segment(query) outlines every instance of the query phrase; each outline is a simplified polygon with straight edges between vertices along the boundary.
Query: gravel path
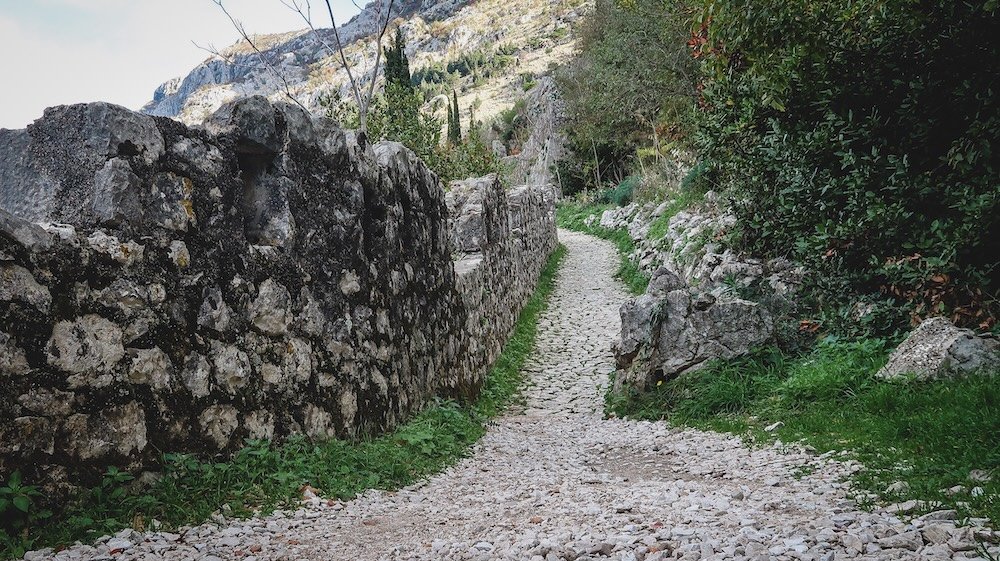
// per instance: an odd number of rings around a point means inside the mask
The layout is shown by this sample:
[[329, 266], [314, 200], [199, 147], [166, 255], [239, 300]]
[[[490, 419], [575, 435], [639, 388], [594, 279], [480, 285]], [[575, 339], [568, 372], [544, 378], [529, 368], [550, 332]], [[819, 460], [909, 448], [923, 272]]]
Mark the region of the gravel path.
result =
[[[609, 243], [576, 233], [559, 232], [569, 250], [547, 312], [541, 317], [538, 347], [526, 368], [534, 382], [525, 392], [527, 405], [496, 420], [470, 457], [424, 483], [395, 493], [371, 492], [346, 503], [309, 500], [301, 509], [257, 519], [201, 525], [179, 534], [123, 532], [94, 546], [78, 546], [54, 556], [58, 559], [355, 560], [542, 560], [602, 559], [655, 561], [662, 559], [704, 560], [975, 559], [973, 532], [991, 536], [987, 530], [956, 527], [953, 512], [944, 511], [906, 523], [887, 511], [859, 512], [841, 480], [854, 466], [801, 450], [777, 446], [751, 450], [736, 438], [653, 423], [601, 418], [603, 390], [614, 362], [609, 348], [619, 328], [618, 307], [628, 296], [613, 276], [618, 257]], [[39, 552], [28, 559], [52, 558], [51, 552]]]

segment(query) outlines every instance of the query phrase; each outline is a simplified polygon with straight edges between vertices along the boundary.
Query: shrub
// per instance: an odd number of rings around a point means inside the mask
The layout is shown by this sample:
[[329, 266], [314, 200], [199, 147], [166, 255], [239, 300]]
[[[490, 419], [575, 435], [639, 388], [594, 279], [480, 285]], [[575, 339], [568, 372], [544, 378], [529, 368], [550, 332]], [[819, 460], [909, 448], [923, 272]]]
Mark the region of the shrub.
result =
[[678, 133], [678, 123], [686, 122], [692, 111], [691, 99], [694, 94], [695, 65], [688, 53], [685, 43], [689, 29], [688, 5], [681, 1], [641, 0], [625, 3], [608, 0], [598, 0], [593, 11], [582, 24], [579, 33], [579, 56], [554, 75], [567, 104], [570, 155], [560, 168], [565, 184], [572, 185], [570, 192], [577, 192], [579, 184], [585, 183], [591, 188], [600, 187], [603, 179], [627, 175], [637, 148]]
[[[827, 297], [880, 292], [904, 303], [915, 318], [946, 312], [962, 323], [989, 327], [1000, 287], [1000, 149], [995, 145], [1000, 135], [1000, 23], [994, 3], [935, 0], [920, 3], [873, 0], [857, 1], [709, 0], [703, 29], [692, 38], [696, 56], [704, 60], [698, 149], [717, 164], [721, 181], [735, 201], [744, 249], [767, 255], [788, 255], [809, 265]], [[897, 327], [909, 318], [896, 318]]]

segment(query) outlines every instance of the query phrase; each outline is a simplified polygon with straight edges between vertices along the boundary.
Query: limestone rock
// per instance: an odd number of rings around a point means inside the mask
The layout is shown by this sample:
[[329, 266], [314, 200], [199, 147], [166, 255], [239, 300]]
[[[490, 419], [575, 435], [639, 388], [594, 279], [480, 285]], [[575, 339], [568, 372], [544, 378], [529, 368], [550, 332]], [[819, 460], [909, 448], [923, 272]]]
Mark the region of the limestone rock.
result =
[[29, 270], [17, 265], [0, 263], [0, 301], [17, 302], [30, 306], [42, 314], [48, 314], [52, 299], [49, 290], [37, 282]]
[[210, 439], [221, 449], [227, 447], [232, 435], [239, 425], [237, 410], [233, 406], [227, 405], [213, 405], [203, 410], [199, 417], [199, 421], [204, 435]]
[[98, 315], [90, 314], [73, 321], [61, 321], [55, 325], [47, 347], [48, 363], [61, 370], [78, 375], [70, 379], [71, 387], [78, 387], [88, 385], [99, 387], [112, 382], [114, 378], [110, 373], [118, 362], [123, 358], [125, 353], [122, 343], [122, 330], [114, 323]]
[[646, 293], [624, 304], [621, 309], [622, 326], [621, 337], [615, 348], [620, 371], [616, 379], [616, 389], [632, 388], [642, 391], [657, 381], [669, 379], [698, 368], [714, 359], [729, 359], [745, 354], [770, 339], [774, 330], [772, 315], [762, 305], [727, 295], [717, 296], [687, 288], [676, 274], [668, 270], [660, 270], [654, 274]]
[[108, 407], [96, 414], [75, 414], [70, 416], [63, 425], [62, 430], [69, 444], [69, 452], [82, 461], [95, 460], [111, 456], [127, 457], [144, 450], [147, 444], [146, 419], [142, 408], [134, 401], [121, 406]]
[[213, 341], [211, 358], [214, 369], [214, 378], [217, 385], [225, 390], [230, 394], [235, 395], [237, 391], [249, 384], [252, 376], [251, 364], [247, 354], [243, 351], [236, 347]]
[[94, 194], [92, 202], [92, 209], [95, 217], [101, 224], [112, 225], [117, 225], [123, 222], [139, 218], [144, 210], [140, 201], [141, 180], [133, 171], [126, 159], [116, 157], [111, 159], [100, 169], [96, 173], [94, 179]]
[[73, 401], [75, 397], [73, 393], [52, 389], [38, 388], [31, 390], [27, 393], [18, 397], [18, 403], [27, 410], [33, 413], [45, 416], [68, 416], [73, 410]]
[[93, 233], [87, 238], [87, 242], [90, 248], [97, 253], [106, 255], [115, 261], [123, 265], [130, 265], [138, 261], [141, 261], [144, 255], [144, 246], [132, 241], [121, 243], [118, 237], [106, 234], [105, 232], [98, 230]]
[[980, 337], [968, 329], [958, 328], [946, 318], [936, 317], [924, 320], [896, 349], [890, 357], [888, 362], [876, 375], [881, 378], [896, 378], [912, 374], [921, 380], [930, 380], [1000, 368], [1000, 342], [994, 337]]
[[208, 360], [203, 356], [197, 353], [193, 353], [186, 358], [181, 375], [181, 377], [185, 385], [192, 394], [196, 398], [209, 396], [210, 391], [212, 370]]
[[254, 326], [262, 332], [271, 335], [281, 335], [287, 333], [289, 325], [292, 319], [291, 310], [291, 298], [286, 288], [272, 279], [266, 279], [259, 287], [258, 295], [249, 308], [250, 319]]
[[27, 373], [29, 366], [23, 349], [18, 346], [17, 343], [10, 334], [0, 331], [0, 376], [7, 376], [22, 375]]
[[172, 388], [172, 372], [173, 368], [169, 358], [161, 349], [155, 347], [151, 349], [128, 349], [131, 359], [131, 363], [128, 374], [128, 379], [131, 383], [151, 386], [157, 390], [168, 390]]
[[[98, 102], [48, 108], [43, 117], [24, 130], [4, 131], [0, 138], [0, 185], [0, 208], [29, 221], [42, 222], [67, 222], [75, 224], [92, 224], [114, 214], [113, 207], [107, 204], [115, 198], [112, 192], [110, 199], [105, 185], [97, 187], [94, 182], [98, 174], [113, 158], [135, 158], [147, 164], [154, 162], [165, 152], [164, 139], [152, 118], [109, 103]], [[95, 203], [101, 217], [94, 216]]]
[[221, 291], [217, 286], [207, 287], [204, 291], [204, 299], [199, 310], [197, 324], [220, 333], [228, 330], [230, 326], [231, 316], [230, 307], [226, 304]]
[[267, 99], [262, 96], [253, 96], [226, 104], [213, 114], [204, 125], [211, 133], [230, 135], [235, 138], [241, 151], [254, 154], [265, 153], [276, 153], [281, 150], [283, 141], [277, 130], [275, 109]]
[[488, 242], [488, 227], [485, 220], [485, 215], [490, 212], [490, 207], [498, 203], [485, 196], [492, 191], [484, 186], [498, 181], [495, 175], [491, 175], [480, 178], [451, 182], [447, 196], [449, 212], [452, 223], [451, 229], [454, 251], [462, 253], [472, 253], [481, 252]]

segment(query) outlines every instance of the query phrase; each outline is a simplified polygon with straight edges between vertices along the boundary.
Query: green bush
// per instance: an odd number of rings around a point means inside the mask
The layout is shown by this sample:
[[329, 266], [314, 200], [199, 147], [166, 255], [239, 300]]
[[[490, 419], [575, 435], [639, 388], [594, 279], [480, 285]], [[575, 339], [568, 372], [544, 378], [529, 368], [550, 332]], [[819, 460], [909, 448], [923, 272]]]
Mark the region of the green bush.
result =
[[[965, 324], [988, 326], [1000, 286], [996, 269], [1000, 262], [1000, 102], [1000, 23], [994, 2], [839, 0], [708, 0], [703, 29], [694, 39], [695, 53], [704, 61], [698, 149], [718, 166], [721, 182], [735, 201], [744, 249], [765, 255], [789, 255], [814, 270], [826, 297], [882, 292], [903, 303], [917, 316], [946, 312]], [[894, 324], [904, 326], [908, 319], [904, 314]]]
[[627, 176], [638, 148], [679, 134], [693, 112], [691, 100], [695, 92], [695, 62], [689, 55], [685, 42], [688, 36], [690, 15], [687, 3], [675, 0], [638, 0], [626, 3], [609, 0], [598, 0], [594, 9], [579, 27], [579, 56], [557, 72], [555, 76], [567, 106], [569, 154], [559, 167], [564, 193], [572, 194], [583, 190], [584, 186], [599, 191], [607, 179]]
[[641, 178], [635, 174], [626, 178], [618, 184], [615, 188], [605, 191], [600, 198], [600, 202], [605, 202], [613, 204], [620, 207], [625, 206], [632, 202], [634, 193], [640, 182]]

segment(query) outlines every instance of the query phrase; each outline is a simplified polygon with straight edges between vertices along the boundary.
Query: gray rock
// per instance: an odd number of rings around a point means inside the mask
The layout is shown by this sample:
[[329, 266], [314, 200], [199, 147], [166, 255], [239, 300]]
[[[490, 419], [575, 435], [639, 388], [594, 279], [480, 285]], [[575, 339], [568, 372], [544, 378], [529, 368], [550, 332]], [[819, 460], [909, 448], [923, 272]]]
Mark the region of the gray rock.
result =
[[233, 396], [241, 389], [247, 386], [251, 381], [253, 372], [248, 355], [243, 351], [236, 347], [213, 341], [212, 343], [211, 360], [213, 365], [215, 383]]
[[272, 279], [267, 279], [260, 285], [257, 297], [252, 303], [249, 308], [250, 319], [254, 326], [263, 333], [270, 335], [281, 335], [287, 333], [289, 325], [292, 319], [291, 308], [291, 298], [286, 288]]
[[78, 224], [91, 224], [101, 220], [94, 215], [95, 203], [98, 209], [107, 209], [108, 193], [103, 186], [99, 193], [94, 181], [99, 171], [113, 158], [136, 158], [148, 164], [157, 161], [165, 151], [163, 137], [151, 118], [108, 103], [99, 102], [55, 107], [46, 110], [44, 116], [22, 131], [3, 131], [0, 138], [0, 174], [0, 208], [24, 219], [35, 222], [56, 221]]
[[122, 330], [114, 323], [98, 315], [85, 315], [74, 321], [61, 321], [55, 325], [47, 346], [47, 359], [49, 364], [63, 371], [80, 375], [70, 378], [71, 387], [90, 385], [98, 387], [111, 383], [114, 379], [111, 373], [116, 365], [124, 356], [125, 352], [122, 343]]
[[210, 392], [212, 370], [208, 360], [203, 356], [197, 353], [193, 353], [185, 359], [183, 370], [181, 372], [181, 378], [187, 388], [195, 398], [204, 397], [208, 396]]
[[155, 347], [151, 349], [127, 349], [131, 359], [128, 375], [128, 379], [131, 383], [150, 386], [157, 390], [167, 390], [172, 388], [172, 375], [173, 367], [169, 358], [161, 349]]
[[29, 270], [17, 265], [0, 263], [0, 302], [17, 302], [28, 305], [43, 314], [48, 314], [52, 300], [49, 290], [37, 282]]
[[199, 417], [199, 421], [204, 435], [210, 439], [221, 449], [227, 447], [232, 435], [239, 425], [237, 409], [229, 405], [213, 405], [203, 410]]
[[27, 393], [18, 397], [18, 403], [23, 407], [32, 413], [47, 416], [68, 416], [73, 410], [73, 401], [75, 397], [73, 393], [52, 389], [38, 388], [31, 390]]
[[3, 209], [0, 204], [0, 236], [9, 238], [31, 252], [47, 249], [51, 246], [51, 236], [40, 226], [18, 217]]
[[161, 227], [172, 231], [186, 231], [190, 225], [196, 224], [197, 220], [192, 199], [194, 187], [191, 179], [177, 175], [171, 172], [157, 174], [153, 177], [149, 192], [144, 203], [144, 215], [149, 226]]
[[883, 548], [890, 549], [906, 549], [912, 551], [916, 551], [922, 547], [924, 543], [920, 531], [913, 531], [903, 532], [895, 535], [883, 538], [878, 540], [878, 544]]
[[231, 318], [231, 312], [223, 297], [221, 290], [217, 286], [207, 287], [204, 291], [204, 299], [199, 310], [197, 322], [200, 326], [208, 328], [220, 333], [229, 329]]
[[241, 152], [251, 154], [277, 154], [283, 146], [283, 140], [278, 132], [275, 109], [264, 96], [253, 96], [228, 103], [223, 106], [206, 121], [205, 128], [214, 134], [234, 136]]
[[62, 431], [69, 444], [68, 452], [83, 461], [111, 457], [126, 458], [143, 451], [147, 444], [146, 421], [143, 409], [134, 401], [121, 406], [108, 407], [95, 414], [75, 414], [70, 416], [63, 425]]
[[498, 181], [494, 174], [486, 177], [451, 182], [447, 196], [448, 208], [452, 223], [451, 227], [452, 235], [453, 251], [461, 253], [480, 253], [489, 242], [488, 235], [488, 228], [485, 217], [490, 211], [489, 207], [498, 203], [484, 196], [492, 191], [484, 186]]
[[946, 318], [936, 317], [924, 320], [896, 349], [890, 357], [888, 362], [876, 375], [881, 378], [888, 379], [914, 375], [920, 380], [930, 380], [971, 373], [990, 371], [1000, 368], [1000, 342], [994, 337], [980, 337], [970, 330], [958, 328]]
[[121, 158], [112, 158], [100, 169], [96, 172], [94, 180], [94, 195], [92, 201], [92, 209], [95, 217], [101, 224], [110, 225], [117, 225], [127, 221], [138, 219], [142, 215], [143, 210], [140, 200], [141, 180], [133, 171], [127, 161]]
[[26, 374], [29, 368], [24, 351], [17, 343], [10, 334], [0, 331], [0, 375], [7, 376], [13, 376]]
[[645, 294], [622, 306], [622, 336], [615, 349], [620, 373], [616, 377], [616, 390], [621, 392], [625, 387], [644, 390], [657, 381], [671, 378], [700, 367], [714, 359], [730, 359], [747, 353], [772, 338], [774, 326], [771, 315], [764, 307], [756, 303], [728, 296], [717, 299], [710, 294], [697, 292], [684, 288], [667, 289], [678, 285], [680, 279], [672, 273], [662, 272]]
[[144, 256], [145, 247], [133, 241], [122, 243], [118, 237], [106, 234], [105, 232], [98, 230], [89, 235], [86, 240], [90, 249], [99, 254], [103, 254], [120, 264], [128, 266], [142, 260]]

